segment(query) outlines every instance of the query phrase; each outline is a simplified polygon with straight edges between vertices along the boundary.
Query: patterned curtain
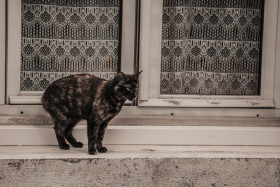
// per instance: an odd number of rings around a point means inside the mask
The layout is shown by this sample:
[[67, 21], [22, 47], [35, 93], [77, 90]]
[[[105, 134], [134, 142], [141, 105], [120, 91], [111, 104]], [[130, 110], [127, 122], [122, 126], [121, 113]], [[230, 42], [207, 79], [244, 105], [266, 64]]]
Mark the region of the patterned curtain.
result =
[[261, 58], [263, 11], [264, 0], [163, 0], [162, 31], [161, 78], [161, 94], [187, 94], [210, 95], [260, 95], [261, 66]]
[[118, 70], [118, 65], [120, 25], [120, 8], [121, 0], [22, 0], [22, 26], [21, 49], [21, 91], [42, 91], [55, 80], [72, 74], [83, 73], [83, 72], [90, 73], [103, 78], [108, 79], [114, 76]]

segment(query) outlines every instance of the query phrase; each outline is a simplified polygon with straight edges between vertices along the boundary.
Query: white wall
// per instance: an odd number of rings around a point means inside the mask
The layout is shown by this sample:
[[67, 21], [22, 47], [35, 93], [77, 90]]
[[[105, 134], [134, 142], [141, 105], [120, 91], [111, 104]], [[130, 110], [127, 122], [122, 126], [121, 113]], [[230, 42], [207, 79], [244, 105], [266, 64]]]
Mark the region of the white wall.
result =
[[279, 54], [280, 48], [280, 3], [278, 0], [278, 21], [277, 32], [277, 36], [276, 55], [276, 59], [275, 76], [275, 87], [274, 92], [275, 108], [280, 108], [280, 52]]
[[5, 98], [5, 0], [0, 0], [0, 105], [3, 104], [4, 104]]

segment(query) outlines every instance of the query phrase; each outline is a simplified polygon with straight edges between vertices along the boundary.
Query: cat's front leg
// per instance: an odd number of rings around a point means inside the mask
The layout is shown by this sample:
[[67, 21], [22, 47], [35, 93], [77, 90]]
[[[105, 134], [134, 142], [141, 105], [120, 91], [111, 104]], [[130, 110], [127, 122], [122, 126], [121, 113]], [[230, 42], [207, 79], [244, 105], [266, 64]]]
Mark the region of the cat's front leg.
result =
[[88, 143], [88, 153], [92, 155], [98, 154], [97, 153], [97, 143], [98, 133], [100, 125], [100, 123], [95, 123], [97, 122], [91, 119], [88, 119], [87, 122], [87, 127]]
[[103, 142], [105, 131], [107, 127], [108, 123], [109, 122], [106, 122], [102, 123], [102, 124], [99, 129], [97, 141], [97, 148], [98, 152], [103, 153], [107, 152], [107, 148], [103, 146], [102, 142]]

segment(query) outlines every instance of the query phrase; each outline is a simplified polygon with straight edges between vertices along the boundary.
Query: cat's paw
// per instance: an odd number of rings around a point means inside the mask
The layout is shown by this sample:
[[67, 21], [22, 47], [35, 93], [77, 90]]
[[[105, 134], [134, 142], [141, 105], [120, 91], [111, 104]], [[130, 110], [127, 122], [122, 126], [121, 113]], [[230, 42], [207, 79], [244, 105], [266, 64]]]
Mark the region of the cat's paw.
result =
[[77, 142], [77, 143], [73, 145], [73, 147], [78, 148], [82, 148], [83, 147], [83, 143], [81, 142]]
[[67, 144], [59, 144], [60, 149], [67, 150], [71, 149], [69, 148], [71, 147]]
[[100, 147], [99, 149], [98, 147], [98, 152], [103, 153], [107, 152], [107, 148], [105, 147]]
[[88, 152], [90, 155], [96, 155], [97, 154], [97, 150], [95, 149], [89, 149]]

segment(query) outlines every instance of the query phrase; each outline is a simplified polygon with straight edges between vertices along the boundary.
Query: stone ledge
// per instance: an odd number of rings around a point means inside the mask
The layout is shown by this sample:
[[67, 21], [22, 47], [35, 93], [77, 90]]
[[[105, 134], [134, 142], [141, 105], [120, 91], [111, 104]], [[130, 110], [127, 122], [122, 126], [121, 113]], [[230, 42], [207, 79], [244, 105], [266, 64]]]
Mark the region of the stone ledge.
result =
[[110, 145], [106, 154], [88, 155], [86, 148], [78, 149], [72, 148], [68, 151], [61, 150], [56, 146], [0, 146], [0, 180], [1, 186], [127, 186], [131, 187], [136, 186], [200, 186], [244, 186], [249, 187], [280, 186], [280, 147], [266, 146], [261, 146], [257, 147], [251, 146], [172, 146], [114, 145]]
[[87, 144], [82, 148], [75, 148], [71, 147], [70, 150], [60, 150], [58, 146], [0, 146], [0, 159], [58, 159], [71, 158], [75, 159], [98, 158], [114, 159], [129, 158], [261, 158], [271, 158], [280, 159], [280, 146], [179, 146], [157, 145], [106, 145], [108, 152], [104, 154], [100, 153], [94, 156], [87, 154]]

